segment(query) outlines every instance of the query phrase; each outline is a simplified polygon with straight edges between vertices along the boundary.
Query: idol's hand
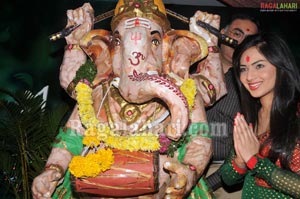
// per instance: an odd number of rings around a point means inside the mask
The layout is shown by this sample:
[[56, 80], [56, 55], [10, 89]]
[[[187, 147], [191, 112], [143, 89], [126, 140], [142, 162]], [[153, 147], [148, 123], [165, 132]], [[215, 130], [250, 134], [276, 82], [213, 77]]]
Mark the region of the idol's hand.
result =
[[56, 170], [52, 169], [48, 169], [50, 170], [46, 170], [34, 179], [32, 186], [32, 194], [34, 199], [49, 199], [53, 193], [59, 181], [62, 177], [60, 172]]
[[87, 33], [93, 28], [94, 20], [94, 11], [92, 7], [89, 3], [84, 3], [84, 5], [83, 6], [73, 10], [67, 10], [67, 16], [68, 18], [67, 27], [79, 25], [71, 34], [66, 37], [66, 40], [67, 44], [80, 44], [80, 41], [86, 33]]
[[178, 162], [173, 162], [169, 161], [171, 162], [165, 162], [164, 167], [164, 169], [168, 170], [171, 176], [171, 180], [170, 183], [165, 192], [166, 194], [164, 198], [167, 199], [182, 199], [191, 189], [195, 182], [196, 176], [196, 172], [190, 169], [189, 166], [182, 164]]

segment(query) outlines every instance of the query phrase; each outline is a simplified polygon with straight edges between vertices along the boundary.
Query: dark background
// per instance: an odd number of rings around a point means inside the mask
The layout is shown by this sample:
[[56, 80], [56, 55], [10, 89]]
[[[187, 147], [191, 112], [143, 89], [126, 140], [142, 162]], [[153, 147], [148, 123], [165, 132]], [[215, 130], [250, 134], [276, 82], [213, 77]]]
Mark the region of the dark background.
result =
[[[66, 10], [76, 8], [82, 5], [86, 1], [68, 0], [55, 0], [49, 1], [25, 0], [2, 0], [0, 3], [0, 87], [3, 88], [17, 89], [24, 86], [24, 82], [20, 81], [15, 75], [19, 73], [25, 73], [33, 76], [33, 91], [38, 91], [46, 85], [50, 85], [48, 100], [48, 104], [53, 105], [70, 99], [60, 87], [58, 78], [59, 68], [62, 61], [65, 43], [64, 39], [54, 42], [49, 42], [48, 36], [64, 28], [66, 24]], [[300, 57], [299, 53], [300, 48], [299, 31], [296, 31], [300, 23], [300, 15], [299, 10], [291, 12], [285, 11], [261, 12], [259, 8], [206, 7], [175, 5], [167, 5], [165, 7], [189, 18], [198, 10], [205, 11], [221, 15], [221, 28], [227, 22], [232, 14], [238, 12], [243, 12], [257, 17], [260, 21], [264, 30], [275, 32], [283, 36], [289, 44], [292, 50], [298, 64], [300, 63]], [[115, 7], [116, 1], [94, 1], [89, 1], [95, 10], [95, 15], [111, 10]], [[169, 17], [173, 29], [188, 29], [188, 25], [170, 16]], [[100, 28], [109, 30], [110, 18], [95, 25], [95, 28]]]

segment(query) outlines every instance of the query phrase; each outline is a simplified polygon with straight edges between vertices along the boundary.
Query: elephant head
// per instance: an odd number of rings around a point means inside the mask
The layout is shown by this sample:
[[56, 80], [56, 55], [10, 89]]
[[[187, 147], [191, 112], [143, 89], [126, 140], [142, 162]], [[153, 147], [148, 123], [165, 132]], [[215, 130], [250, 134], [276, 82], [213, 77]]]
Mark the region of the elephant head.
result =
[[[167, 198], [175, 196], [181, 198], [188, 193], [195, 184], [195, 180], [199, 178], [211, 158], [211, 139], [202, 133], [206, 133], [206, 119], [202, 94], [194, 87], [192, 97], [188, 96], [187, 88], [180, 90], [180, 85], [190, 81], [183, 82], [186, 78], [194, 78], [189, 75], [189, 68], [192, 63], [212, 55], [211, 53], [207, 56], [208, 46], [203, 38], [186, 30], [171, 30], [161, 0], [120, 0], [117, 6], [115, 15], [112, 21], [112, 32], [104, 30], [91, 30], [94, 20], [92, 7], [87, 3], [76, 9], [67, 11], [68, 19], [68, 27], [72, 24], [81, 24], [66, 38], [67, 44], [63, 61], [60, 70], [60, 79], [63, 89], [70, 90], [69, 94], [74, 97], [77, 93], [72, 88], [78, 78], [91, 87], [78, 90], [78, 100], [84, 102], [76, 105], [65, 126], [71, 131], [70, 136], [62, 130], [58, 136], [60, 147], [54, 147], [46, 164], [58, 166], [60, 171], [66, 171], [73, 155], [74, 146], [79, 153], [81, 136], [74, 136], [74, 131], [77, 131], [85, 137], [89, 137], [85, 128], [89, 129], [90, 122], [100, 124], [104, 123], [105, 130], [111, 130], [125, 137], [129, 134], [141, 132], [141, 137], [150, 129], [151, 137], [157, 137], [151, 135], [165, 133], [170, 139], [177, 140], [181, 137], [186, 128], [190, 123], [187, 135], [189, 142], [182, 147], [183, 150], [176, 150], [173, 158], [162, 153], [152, 164], [158, 164], [160, 187], [159, 192], [153, 197], [162, 198], [165, 194]], [[58, 171], [53, 169], [48, 169], [36, 178], [33, 184], [33, 195], [51, 195], [60, 178], [55, 177]], [[125, 116], [138, 115], [133, 125], [143, 124], [138, 132], [134, 129], [130, 129], [132, 123]], [[92, 64], [86, 62], [87, 54], [97, 66], [96, 78], [92, 80], [95, 71]], [[193, 107], [191, 108], [187, 101], [193, 97]], [[72, 144], [68, 147], [66, 143], [69, 138]], [[159, 123], [158, 129], [152, 127]], [[116, 142], [122, 146], [124, 142]], [[110, 129], [106, 129], [108, 123]], [[87, 66], [79, 69], [80, 66]]]
[[121, 95], [126, 101], [139, 104], [147, 102], [155, 98], [161, 99], [168, 106], [171, 117], [171, 124], [167, 128], [167, 133], [168, 137], [174, 140], [178, 140], [188, 125], [189, 112], [187, 102], [185, 97], [180, 90], [178, 84], [178, 80], [182, 80], [189, 77], [189, 67], [195, 62], [203, 58], [207, 55], [207, 43], [203, 38], [187, 30], [171, 30], [169, 22], [166, 16], [163, 4], [155, 4], [155, 1], [146, 1], [142, 3], [139, 1], [119, 1], [115, 11], [115, 15], [112, 20], [112, 31], [110, 36], [107, 31], [101, 30], [92, 30], [83, 38], [80, 44], [97, 65], [98, 73], [94, 83], [98, 83], [103, 79], [107, 78], [112, 71], [115, 79], [114, 84], [118, 89]]

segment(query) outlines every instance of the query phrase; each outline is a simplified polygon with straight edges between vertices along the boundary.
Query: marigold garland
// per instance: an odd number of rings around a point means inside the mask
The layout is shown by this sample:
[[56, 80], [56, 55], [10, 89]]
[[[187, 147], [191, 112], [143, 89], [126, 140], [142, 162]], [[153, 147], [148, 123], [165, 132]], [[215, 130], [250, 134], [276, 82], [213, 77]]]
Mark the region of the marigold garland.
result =
[[96, 152], [96, 153], [92, 154], [89, 154], [84, 157], [82, 156], [74, 156], [71, 161], [69, 165], [69, 170], [71, 174], [78, 178], [85, 177], [94, 177], [96, 176], [101, 172], [108, 170], [114, 162], [114, 158], [113, 153], [111, 149], [101, 149]]
[[[160, 144], [157, 135], [150, 133], [144, 133], [127, 136], [121, 136], [113, 132], [107, 125], [101, 124], [99, 120], [96, 117], [93, 106], [92, 95], [92, 89], [86, 84], [82, 82], [79, 82], [76, 87], [78, 107], [80, 117], [82, 124], [86, 127], [85, 136], [82, 141], [85, 146], [92, 148], [96, 148], [102, 143], [107, 147], [123, 150], [136, 151], [142, 150], [143, 151], [156, 151], [160, 149]], [[80, 156], [74, 156], [69, 166], [70, 173], [76, 177], [95, 177], [100, 173], [110, 168], [114, 161], [113, 152], [109, 149], [101, 149], [93, 154], [89, 154], [84, 157]], [[196, 86], [194, 80], [188, 79], [183, 82], [180, 89], [187, 99], [190, 111], [193, 109], [196, 92]]]
[[180, 89], [183, 94], [186, 98], [188, 103], [189, 109], [191, 112], [194, 105], [195, 99], [195, 98], [197, 91], [196, 85], [194, 80], [192, 79], [185, 79], [187, 80], [183, 81], [182, 86], [181, 84]]
[[123, 150], [136, 151], [140, 150], [145, 151], [154, 151], [159, 150], [160, 146], [158, 139], [158, 136], [151, 133], [136, 134], [128, 136], [121, 136], [115, 133], [106, 125], [100, 122], [96, 117], [94, 109], [92, 105], [93, 104], [92, 97], [92, 89], [86, 84], [79, 82], [75, 89], [77, 93], [77, 99], [80, 118], [82, 123], [87, 129], [85, 132], [85, 137], [82, 142], [87, 146], [91, 147], [95, 147], [102, 142], [108, 147]]

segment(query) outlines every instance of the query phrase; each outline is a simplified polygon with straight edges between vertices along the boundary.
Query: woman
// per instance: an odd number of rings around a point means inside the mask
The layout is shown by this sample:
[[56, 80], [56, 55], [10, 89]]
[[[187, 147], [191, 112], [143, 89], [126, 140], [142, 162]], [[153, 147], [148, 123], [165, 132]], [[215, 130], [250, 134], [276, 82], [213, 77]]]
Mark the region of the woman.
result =
[[233, 134], [234, 138], [234, 150], [229, 157], [221, 169], [223, 181], [228, 185], [232, 185], [244, 181], [242, 196], [243, 199], [253, 198], [257, 199], [276, 198], [300, 198], [300, 127], [298, 119], [300, 88], [300, 75], [293, 56], [286, 43], [279, 37], [273, 34], [268, 34], [255, 35], [247, 37], [244, 41], [235, 51], [233, 61], [237, 81], [239, 86], [241, 96], [242, 114], [238, 112], [235, 118]]

